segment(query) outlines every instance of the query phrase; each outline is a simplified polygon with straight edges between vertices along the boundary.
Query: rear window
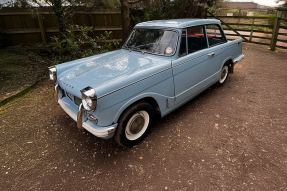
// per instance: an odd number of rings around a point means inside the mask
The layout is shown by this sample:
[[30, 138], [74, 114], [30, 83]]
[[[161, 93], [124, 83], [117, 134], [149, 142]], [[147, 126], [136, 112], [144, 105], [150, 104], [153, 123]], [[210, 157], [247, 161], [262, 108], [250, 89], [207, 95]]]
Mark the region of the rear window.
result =
[[214, 24], [209, 24], [211, 25], [206, 25], [206, 28], [208, 40], [209, 46], [213, 46], [227, 42], [224, 36], [222, 31], [219, 26]]

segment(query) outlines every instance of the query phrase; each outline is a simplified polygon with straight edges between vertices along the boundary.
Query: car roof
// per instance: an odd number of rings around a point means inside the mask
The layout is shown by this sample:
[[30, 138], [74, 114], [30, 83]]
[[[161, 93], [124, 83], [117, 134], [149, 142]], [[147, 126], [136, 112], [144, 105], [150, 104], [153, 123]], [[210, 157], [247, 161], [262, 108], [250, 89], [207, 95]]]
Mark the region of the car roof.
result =
[[158, 20], [143, 22], [136, 25], [135, 28], [140, 27], [150, 27], [167, 28], [184, 28], [192, 26], [208, 24], [220, 24], [220, 21], [216, 19], [172, 19], [168, 20]]

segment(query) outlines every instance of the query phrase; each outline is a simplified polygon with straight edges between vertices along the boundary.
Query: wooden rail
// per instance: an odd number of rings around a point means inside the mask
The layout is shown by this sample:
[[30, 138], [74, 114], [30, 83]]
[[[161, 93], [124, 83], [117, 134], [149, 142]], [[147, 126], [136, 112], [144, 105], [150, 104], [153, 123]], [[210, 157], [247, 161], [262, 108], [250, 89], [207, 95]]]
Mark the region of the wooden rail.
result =
[[[226, 36], [238, 36], [244, 39], [244, 40], [252, 43], [269, 45], [271, 50], [275, 50], [276, 48], [277, 47], [287, 49], [287, 45], [285, 46], [281, 46], [277, 45], [277, 42], [280, 42], [287, 43], [287, 39], [278, 39], [278, 35], [285, 36], [287, 36], [287, 32], [285, 33], [279, 32], [280, 29], [287, 29], [287, 18], [278, 17], [272, 16], [222, 16], [216, 16], [206, 10], [205, 18], [215, 18], [221, 21], [224, 30], [228, 31], [232, 30], [235, 34], [226, 33]], [[221, 19], [228, 19], [226, 18], [231, 19], [239, 19], [237, 20], [243, 19], [247, 20], [252, 23], [229, 22], [225, 22]], [[254, 41], [254, 39], [252, 38], [259, 39], [270, 40], [270, 43]], [[256, 29], [256, 28], [260, 27], [267, 30], [268, 31], [264, 31]], [[257, 34], [260, 33], [265, 34], [269, 34], [269, 36], [257, 36], [261, 34]], [[261, 24], [257, 24], [254, 20], [260, 20]], [[249, 35], [244, 34], [240, 34], [243, 32], [249, 32]], [[243, 28], [244, 26], [249, 27], [249, 29]], [[268, 22], [261, 22], [265, 20], [268, 20]], [[247, 38], [245, 37], [249, 37], [249, 41]], [[285, 24], [282, 23], [285, 22]], [[237, 26], [237, 28], [234, 27]], [[256, 33], [255, 35], [253, 34]]]
[[[5, 7], [1, 9], [0, 16], [0, 35], [4, 35], [8, 45], [16, 45], [22, 43], [51, 43], [51, 37], [59, 35], [59, 30], [55, 22], [55, 19], [53, 14], [47, 11], [32, 13], [30, 10], [21, 8], [22, 9], [13, 9]], [[117, 39], [121, 39], [122, 28], [121, 25], [121, 13], [112, 11], [105, 12], [101, 11], [94, 11], [90, 12], [78, 11], [74, 13], [76, 18], [72, 23], [82, 26], [88, 26], [92, 27], [92, 31], [88, 34], [94, 38], [100, 35], [105, 31], [112, 31], [113, 38]], [[80, 31], [75, 29], [72, 31]]]

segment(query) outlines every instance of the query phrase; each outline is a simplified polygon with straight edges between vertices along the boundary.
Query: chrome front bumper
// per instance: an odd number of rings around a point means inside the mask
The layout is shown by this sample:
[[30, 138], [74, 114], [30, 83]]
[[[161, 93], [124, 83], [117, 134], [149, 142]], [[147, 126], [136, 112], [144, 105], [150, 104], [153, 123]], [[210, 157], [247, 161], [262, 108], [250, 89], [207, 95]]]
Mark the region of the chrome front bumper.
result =
[[[82, 127], [84, 128], [88, 131], [94, 135], [98, 137], [105, 138], [111, 138], [115, 132], [117, 125], [118, 124], [114, 124], [110, 126], [105, 127], [101, 127], [97, 125], [94, 123], [87, 121], [88, 122], [83, 122]], [[63, 109], [73, 120], [77, 121], [77, 114], [70, 109], [62, 100], [63, 99], [58, 99], [58, 102], [59, 104]]]

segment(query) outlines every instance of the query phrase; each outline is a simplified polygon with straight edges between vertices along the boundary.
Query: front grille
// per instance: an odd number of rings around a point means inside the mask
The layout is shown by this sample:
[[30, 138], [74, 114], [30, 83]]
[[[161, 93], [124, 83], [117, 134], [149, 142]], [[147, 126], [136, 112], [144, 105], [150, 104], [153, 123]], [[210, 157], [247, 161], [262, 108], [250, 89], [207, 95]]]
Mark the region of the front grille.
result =
[[82, 102], [83, 101], [79, 98], [75, 96], [74, 97], [74, 103], [79, 106]]
[[67, 92], [66, 93], [67, 97], [70, 97], [68, 98], [78, 106], [82, 103], [82, 100], [79, 98]]
[[63, 89], [59, 86], [58, 85], [59, 89], [59, 92], [62, 94], [60, 94], [62, 98], [65, 97], [65, 93]]
[[67, 92], [66, 91], [66, 95], [71, 99], [69, 100], [75, 101], [73, 99], [73, 95]]

